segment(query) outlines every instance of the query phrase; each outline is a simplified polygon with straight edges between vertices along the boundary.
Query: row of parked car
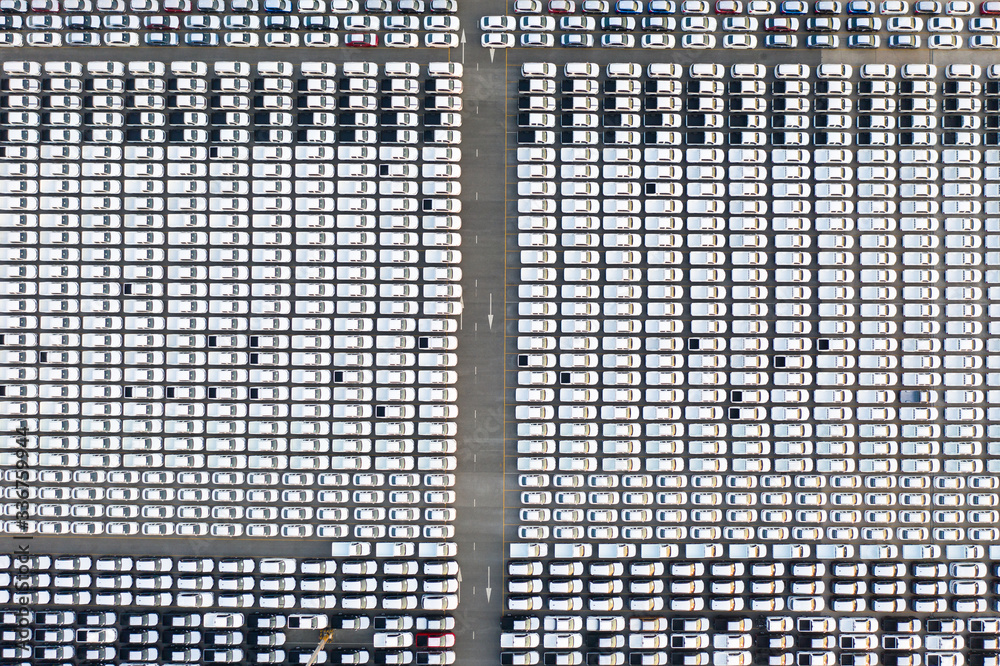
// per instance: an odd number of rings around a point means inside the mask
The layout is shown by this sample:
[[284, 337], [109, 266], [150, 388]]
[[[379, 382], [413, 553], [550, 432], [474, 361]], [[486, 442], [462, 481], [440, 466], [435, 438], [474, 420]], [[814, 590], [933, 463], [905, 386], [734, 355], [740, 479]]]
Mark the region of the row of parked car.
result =
[[[850, 32], [877, 32], [885, 28], [890, 32], [920, 32], [924, 30], [934, 33], [964, 31], [965, 23], [963, 19], [949, 16], [933, 16], [925, 20], [919, 16], [890, 16], [884, 20], [879, 17], [854, 15], [844, 19], [833, 16], [816, 16], [808, 17], [786, 16], [759, 18], [752, 16], [727, 16], [720, 18], [702, 15], [685, 15], [680, 18], [659, 16], [644, 17], [639, 22], [635, 17], [621, 16], [562, 16], [557, 20], [550, 16], [523, 15], [516, 22], [514, 17], [487, 16], [481, 19], [481, 28], [486, 32], [509, 32], [518, 29], [531, 32], [558, 30], [569, 32], [591, 32], [598, 29], [613, 32], [633, 32], [638, 29], [654, 32], [714, 32], [721, 30], [729, 33], [764, 32], [797, 32], [801, 29], [810, 32], [838, 32], [845, 29]], [[969, 29], [976, 32], [994, 32], [998, 30], [997, 18], [969, 18]]]
[[331, 14], [355, 14], [360, 13], [382, 15], [397, 12], [401, 14], [421, 14], [427, 12], [442, 14], [453, 14], [457, 9], [457, 0], [396, 0], [395, 6], [391, 0], [288, 0], [1, 0], [0, 5], [0, 14], [52, 15], [64, 13], [70, 15], [95, 13], [99, 15], [122, 14], [184, 16], [190, 14], [224, 14], [231, 11], [234, 15], [245, 15], [262, 14], [268, 16]]
[[[813, 78], [820, 80], [845, 80], [854, 78], [855, 67], [849, 64], [825, 63], [813, 67], [800, 63], [782, 63], [769, 68], [759, 64], [741, 63], [726, 67], [716, 63], [693, 63], [685, 67], [676, 63], [650, 63], [645, 69], [635, 62], [613, 62], [604, 67], [604, 77], [610, 80], [604, 82], [603, 89], [609, 94], [628, 94], [617, 90], [619, 86], [629, 88], [628, 79], [640, 79], [644, 75], [651, 80], [688, 79], [692, 82], [721, 80], [728, 76], [735, 81], [750, 81], [764, 79], [770, 75], [776, 81], [802, 81], [805, 86]], [[972, 80], [984, 76], [992, 80], [1000, 79], [1000, 67], [955, 63], [941, 68], [932, 64], [908, 64], [898, 67], [892, 64], [872, 64], [858, 65], [857, 73], [862, 81], [870, 81], [896, 79], [897, 75], [903, 79], [933, 79], [942, 73], [947, 80]], [[532, 61], [521, 65], [521, 76], [525, 79], [555, 79], [562, 72], [562, 88], [579, 85], [575, 81], [592, 79], [602, 76], [602, 69], [596, 63], [580, 62], [569, 62], [560, 67], [551, 63]], [[661, 85], [649, 80], [646, 85], [656, 87]]]
[[[969, 36], [964, 40], [960, 35], [933, 33], [924, 41], [920, 35], [904, 34], [890, 35], [884, 43], [880, 35], [864, 33], [848, 35], [844, 42], [839, 35], [823, 34], [808, 34], [801, 43], [797, 35], [780, 32], [766, 34], [762, 42], [753, 34], [725, 34], [720, 40], [714, 34], [688, 33], [682, 35], [679, 41], [674, 35], [642, 34], [637, 41], [634, 35], [611, 33], [602, 34], [596, 41], [594, 35], [578, 34], [563, 34], [558, 40], [551, 34], [521, 33], [519, 41], [512, 33], [484, 33], [481, 38], [482, 46], [489, 49], [562, 47], [571, 48], [630, 48], [667, 49], [681, 48], [698, 50], [719, 48], [749, 50], [762, 46], [766, 48], [799, 48], [834, 49], [844, 47], [855, 49], [877, 49], [884, 45], [890, 48], [919, 49], [923, 43], [928, 48], [938, 50], [957, 50], [965, 46], [976, 50], [1000, 48], [1000, 34], [978, 34]], [[862, 24], [849, 20], [848, 29], [863, 30]], [[659, 29], [651, 21], [644, 20], [644, 30]]]
[[[847, 38], [847, 47], [878, 48], [882, 37], [874, 33], [886, 28], [891, 34], [886, 45], [901, 48], [918, 48], [922, 37], [913, 33], [929, 31], [928, 47], [942, 49], [957, 48], [964, 42], [956, 33], [965, 30], [963, 2], [949, 2], [946, 16], [935, 16], [941, 13], [940, 2], [917, 2], [916, 16], [906, 16], [907, 2], [882, 2], [879, 13], [887, 16], [886, 20], [876, 16], [875, 3], [868, 0], [849, 2], [846, 23], [836, 16], [844, 12], [842, 4], [833, 0], [819, 0], [813, 4], [815, 16], [805, 18], [809, 7], [801, 0], [787, 0], [776, 7], [773, 2], [751, 1], [745, 16], [742, 2], [725, 0], [716, 3], [715, 13], [721, 17], [709, 16], [709, 4], [703, 0], [686, 0], [680, 4], [679, 18], [677, 3], [666, 0], [653, 0], [649, 7], [650, 16], [637, 17], [620, 2], [615, 4], [616, 14], [608, 17], [608, 3], [603, 0], [585, 0], [582, 7], [584, 16], [574, 15], [575, 3], [553, 0], [549, 5], [549, 15], [538, 15], [536, 11], [522, 11], [519, 16], [485, 16], [480, 21], [483, 46], [506, 49], [515, 45], [515, 30], [521, 30], [521, 46], [556, 46], [554, 36], [545, 34], [557, 29], [563, 32], [557, 44], [564, 47], [594, 47], [598, 38], [600, 47], [632, 47], [636, 45], [635, 30], [649, 32], [638, 37], [643, 48], [677, 48], [679, 39], [670, 33], [681, 32], [680, 45], [686, 48], [714, 48], [720, 41], [715, 32], [722, 31], [721, 45], [725, 48], [756, 48], [759, 37], [749, 33], [765, 32], [764, 45], [772, 47], [796, 47], [800, 39], [794, 33], [803, 28], [809, 33], [804, 45], [817, 48], [835, 48], [841, 45], [840, 37], [829, 33], [844, 30], [854, 33]], [[968, 30], [978, 33], [1000, 32], [1000, 22], [992, 15], [992, 4], [984, 3], [983, 16], [969, 19]], [[971, 48], [992, 48], [999, 36], [993, 34], [976, 34], [967, 38]], [[590, 34], [599, 29], [606, 32], [598, 37]], [[925, 22], [922, 15], [930, 15]]]
[[40, 608], [33, 615], [33, 629], [25, 636], [19, 630], [19, 615], [7, 612], [0, 617], [0, 630], [5, 638], [3, 657], [10, 659], [77, 659], [98, 662], [117, 658], [144, 661], [164, 659], [179, 663], [226, 662], [233, 663], [306, 663], [313, 651], [311, 647], [294, 648], [286, 644], [287, 631], [313, 631], [327, 628], [348, 631], [375, 630], [367, 647], [334, 648], [320, 652], [316, 663], [353, 664], [413, 664], [444, 665], [454, 663], [454, 619], [448, 616], [381, 615], [374, 617], [351, 615], [211, 612], [207, 613], [157, 612], [72, 611]]
[[[919, 16], [968, 16], [976, 13], [976, 4], [967, 0], [950, 0], [943, 4], [937, 0], [918, 0], [912, 4], [907, 0], [883, 0], [877, 4], [874, 0], [849, 0], [845, 3], [838, 0], [781, 0], [777, 2], [770, 0], [749, 0], [744, 4], [743, 0], [716, 0], [713, 7], [709, 0], [650, 0], [645, 5], [639, 0], [581, 0], [578, 11], [585, 15], [599, 15], [615, 14], [624, 16], [649, 15], [680, 15], [759, 16], [775, 15], [798, 16], [812, 14], [819, 16], [833, 16], [845, 14], [860, 16], [872, 15], [900, 16], [912, 13]], [[576, 14], [578, 10], [577, 0], [548, 0], [545, 4], [540, 0], [514, 0], [513, 14], [530, 15], [549, 14], [559, 16]], [[1000, 15], [1000, 6], [993, 0], [984, 0], [978, 4], [980, 16]], [[510, 17], [489, 17], [485, 29], [504, 29], [497, 21], [506, 21]]]
[[[921, 650], [932, 650], [931, 658], [943, 663], [964, 663], [963, 656], [972, 645], [971, 663], [983, 664], [996, 657], [992, 641], [977, 634], [988, 634], [997, 619], [967, 620], [951, 616], [928, 620], [894, 617], [881, 618], [860, 616], [842, 618], [775, 615], [753, 619], [736, 614], [712, 618], [672, 615], [668, 617], [633, 617], [627, 621], [620, 615], [582, 617], [569, 615], [547, 615], [541, 618], [510, 614], [502, 620], [502, 664], [582, 664], [611, 666], [657, 664], [693, 665], [758, 663], [757, 655], [766, 657], [766, 663], [778, 665], [839, 663], [845, 666], [870, 666], [876, 663], [911, 666], [923, 663]], [[963, 640], [963, 632], [972, 632], [971, 641]], [[875, 655], [880, 648], [884, 651], [880, 658]]]
[[[459, 21], [453, 14], [458, 10], [456, 0], [365, 0], [262, 0], [137, 0], [6, 0], [0, 8], [0, 47], [108, 46], [117, 47], [153, 46], [318, 47], [356, 46], [361, 47], [379, 46], [380, 21], [385, 20], [381, 44], [388, 47], [405, 48], [425, 47], [450, 48], [457, 45]], [[422, 41], [416, 31], [425, 30]]]
[[[514, 16], [488, 16], [481, 18], [482, 45], [490, 48], [533, 47], [573, 47], [632, 48], [638, 44], [645, 48], [758, 48], [758, 32], [764, 31], [763, 47], [792, 48], [802, 45], [814, 48], [841, 48], [841, 37], [830, 33], [848, 30], [847, 48], [877, 48], [883, 44], [879, 31], [886, 29], [891, 33], [884, 44], [893, 48], [919, 48], [924, 41], [920, 33], [927, 31], [926, 45], [933, 49], [957, 49], [965, 43], [973, 49], [1000, 47], [1000, 23], [995, 15], [1000, 13], [1000, 3], [981, 2], [979, 17], [969, 19], [967, 27], [963, 17], [974, 13], [974, 3], [959, 0], [942, 4], [934, 0], [916, 1], [911, 15], [908, 1], [888, 0], [877, 5], [871, 0], [848, 1], [846, 23], [836, 16], [844, 13], [844, 4], [835, 0], [818, 0], [811, 4], [814, 16], [808, 17], [810, 5], [803, 0], [787, 0], [777, 3], [766, 0], [751, 0], [746, 6], [739, 0], [718, 0], [713, 11], [705, 0], [651, 0], [645, 17], [642, 2], [620, 0], [612, 5], [605, 0], [584, 0], [580, 7], [583, 15], [578, 15], [574, 0], [549, 0], [546, 13], [540, 0], [514, 0]], [[801, 43], [796, 33], [802, 29], [811, 33]], [[957, 33], [967, 30], [976, 33], [965, 39]], [[605, 32], [598, 36], [587, 34], [599, 29]], [[550, 33], [556, 30], [563, 32], [558, 38]], [[638, 29], [648, 34], [633, 35]], [[520, 41], [513, 32], [520, 29]]]

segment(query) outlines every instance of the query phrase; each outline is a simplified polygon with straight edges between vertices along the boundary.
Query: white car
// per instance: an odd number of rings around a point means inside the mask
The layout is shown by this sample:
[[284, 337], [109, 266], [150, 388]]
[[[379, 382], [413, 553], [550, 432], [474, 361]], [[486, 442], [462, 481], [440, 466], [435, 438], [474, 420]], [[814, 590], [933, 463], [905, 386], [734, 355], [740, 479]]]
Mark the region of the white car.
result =
[[650, 34], [644, 34], [641, 38], [640, 44], [642, 48], [659, 49], [671, 49], [676, 47], [676, 41], [674, 35]]
[[528, 32], [549, 32], [553, 30], [556, 24], [554, 18], [549, 16], [523, 16], [520, 20], [520, 30]]
[[961, 48], [962, 40], [959, 35], [944, 33], [937, 33], [929, 36], [928, 41], [928, 47], [932, 49], [949, 50], [953, 50]]
[[753, 49], [757, 47], [757, 37], [753, 35], [737, 34], [733, 34], [724, 36], [723, 43], [723, 47], [731, 49]]
[[635, 37], [630, 34], [611, 33], [609, 34], [602, 34], [600, 42], [601, 46], [607, 48], [633, 48], [635, 45]]
[[416, 34], [408, 33], [390, 33], [383, 36], [383, 42], [386, 47], [395, 48], [417, 48], [419, 45], [419, 39]]
[[453, 33], [427, 33], [425, 36], [425, 46], [431, 48], [457, 48], [459, 45], [459, 38], [457, 34]]
[[710, 49], [715, 48], [716, 42], [716, 37], [711, 34], [686, 34], [683, 35], [681, 44], [683, 48], [698, 49]]
[[526, 33], [521, 35], [521, 47], [539, 47], [543, 48], [552, 47], [554, 43], [554, 36], [550, 34], [542, 34]]
[[109, 32], [104, 34], [104, 43], [106, 46], [119, 47], [134, 47], [139, 45], [139, 37], [137, 33], [129, 32]]
[[516, 29], [516, 22], [513, 16], [483, 16], [480, 22], [480, 29], [485, 32], [510, 31]]
[[992, 34], [988, 34], [984, 35], [973, 35], [968, 38], [968, 42], [969, 48], [976, 49], [995, 49], [1000, 48], [1000, 36]]
[[431, 15], [424, 18], [424, 30], [435, 32], [456, 32], [459, 28], [459, 19], [454, 16]]
[[514, 34], [504, 33], [487, 33], [482, 35], [481, 44], [484, 48], [500, 48], [505, 49], [512, 48], [516, 45], [516, 40]]

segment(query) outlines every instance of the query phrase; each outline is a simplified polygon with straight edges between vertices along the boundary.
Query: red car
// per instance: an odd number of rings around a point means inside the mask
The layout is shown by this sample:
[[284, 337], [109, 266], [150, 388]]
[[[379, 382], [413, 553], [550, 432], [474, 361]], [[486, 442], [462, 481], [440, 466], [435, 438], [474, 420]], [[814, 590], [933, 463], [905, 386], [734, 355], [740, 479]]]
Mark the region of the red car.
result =
[[1000, 15], [1000, 1], [992, 0], [981, 2], [980, 9], [980, 15]]
[[715, 7], [716, 14], [728, 15], [741, 14], [743, 9], [741, 0], [717, 0]]
[[345, 46], [362, 47], [378, 47], [378, 35], [370, 33], [354, 33], [346, 36], [344, 42]]
[[455, 646], [455, 638], [454, 634], [449, 632], [443, 633], [428, 633], [422, 632], [416, 634], [416, 645], [418, 648], [439, 649], [445, 649]]

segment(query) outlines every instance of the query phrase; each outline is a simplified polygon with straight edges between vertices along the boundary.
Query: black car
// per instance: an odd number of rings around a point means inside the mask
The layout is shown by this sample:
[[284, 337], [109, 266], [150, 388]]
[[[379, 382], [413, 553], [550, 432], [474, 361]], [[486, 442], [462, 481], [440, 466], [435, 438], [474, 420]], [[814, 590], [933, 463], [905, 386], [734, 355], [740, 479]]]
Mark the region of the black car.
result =
[[[969, 142], [968, 137], [972, 135], [972, 140], [975, 141], [975, 136], [968, 132], [945, 132], [941, 138], [941, 144], [945, 146], [961, 146], [976, 145]], [[966, 140], [962, 140], [964, 136]]]
[[688, 95], [714, 95], [716, 90], [715, 82], [696, 80], [688, 81], [685, 87]]
[[645, 82], [644, 90], [647, 94], [656, 95], [674, 95], [679, 93], [679, 82], [674, 80], [651, 79]]
[[588, 80], [566, 79], [561, 82], [560, 89], [562, 93], [577, 94], [590, 94], [597, 90], [592, 88], [593, 82]]
[[535, 79], [525, 79], [518, 82], [518, 92], [522, 94], [544, 94], [544, 90], [539, 90], [533, 87], [533, 84], [537, 84], [539, 80]]
[[645, 113], [643, 119], [643, 124], [647, 127], [664, 127], [671, 126], [667, 123], [672, 122], [671, 114], [655, 113]]
[[603, 126], [609, 128], [620, 128], [633, 126], [628, 117], [634, 114], [611, 113], [603, 115]]
[[546, 143], [544, 140], [544, 133], [542, 132], [530, 130], [517, 131], [517, 143], [522, 144], [539, 144]]
[[616, 663], [616, 656], [614, 652], [608, 652], [604, 653], [600, 652], [589, 652], [587, 655], [587, 666], [604, 666]]
[[633, 133], [628, 131], [620, 131], [610, 130], [604, 132], [603, 135], [604, 143], [612, 145], [628, 145], [633, 143]]
[[[785, 98], [777, 98], [772, 100], [772, 110], [780, 112], [784, 112], [789, 110], [789, 100]], [[821, 97], [815, 101], [817, 107], [822, 102], [829, 102]]]
[[[871, 132], [859, 132], [856, 136], [856, 145], [861, 146], [865, 146], [872, 145], [872, 141], [873, 137]], [[902, 145], [902, 135], [900, 135], [900, 145]]]
[[565, 144], [588, 145], [592, 145], [592, 142], [586, 131], [563, 131], [560, 135], [561, 142]]
[[452, 90], [450, 81], [438, 79], [430, 79], [425, 82], [425, 91], [428, 93], [440, 92], [444, 94], [449, 94]]
[[[729, 97], [726, 102], [728, 109], [733, 112], [748, 111], [757, 111], [758, 108], [754, 100], [741, 97]], [[774, 103], [785, 101], [782, 99], [777, 99], [773, 100]]]
[[831, 88], [829, 80], [820, 80], [815, 82], [813, 88], [815, 93], [819, 95], [824, 95], [829, 94]]
[[[858, 112], [867, 113], [875, 112], [876, 106], [872, 98], [870, 97], [863, 97], [857, 100], [857, 108]], [[912, 98], [904, 98], [904, 100], [909, 99], [912, 103]]]
[[409, 141], [404, 140], [408, 137], [403, 133], [409, 130], [394, 130], [386, 129], [379, 132], [380, 142], [393, 144], [402, 143], [409, 143]]
[[713, 97], [688, 97], [685, 104], [685, 109], [690, 112], [709, 111], [713, 111], [716, 107]]
[[677, 145], [677, 132], [661, 131], [645, 131], [643, 138], [646, 145]]
[[358, 130], [340, 130], [338, 133], [338, 141], [346, 143], [355, 143], [360, 142], [363, 136]]
[[440, 99], [436, 96], [427, 96], [424, 101], [424, 108], [428, 110], [438, 109], [449, 110], [448, 106], [443, 99]]
[[948, 114], [943, 116], [942, 121], [942, 127], [948, 129], [973, 129], [976, 127], [972, 117], [963, 115]]
[[782, 131], [776, 132], [771, 132], [771, 142], [773, 146], [778, 146], [793, 145], [787, 141], [786, 133]]
[[[405, 116], [400, 112], [382, 112], [379, 117], [380, 124], [387, 126], [406, 126], [403, 121]], [[354, 114], [356, 118], [358, 114]]]
[[731, 114], [729, 117], [729, 126], [732, 128], [750, 128], [749, 115], [745, 114]]
[[728, 138], [729, 145], [733, 146], [754, 145], [758, 144], [757, 133], [753, 132], [745, 132], [735, 131], [729, 133]]
[[829, 133], [825, 132], [816, 132], [813, 136], [813, 142], [815, 146], [824, 146], [829, 145]]
[[436, 112], [431, 113], [425, 113], [423, 117], [425, 125], [431, 127], [440, 127], [444, 126], [442, 122], [443, 114]]
[[585, 111], [590, 109], [590, 102], [586, 97], [576, 96], [565, 96], [560, 99], [559, 104], [559, 109], [572, 111], [575, 110]]
[[686, 135], [686, 143], [690, 146], [696, 146], [711, 145], [709, 133], [702, 131], [697, 131], [695, 132], [688, 132]]
[[751, 81], [741, 81], [737, 80], [729, 83], [729, 95], [757, 95], [757, 82]]
[[685, 118], [685, 125], [689, 128], [708, 128], [713, 126], [713, 125], [708, 114], [688, 114]]

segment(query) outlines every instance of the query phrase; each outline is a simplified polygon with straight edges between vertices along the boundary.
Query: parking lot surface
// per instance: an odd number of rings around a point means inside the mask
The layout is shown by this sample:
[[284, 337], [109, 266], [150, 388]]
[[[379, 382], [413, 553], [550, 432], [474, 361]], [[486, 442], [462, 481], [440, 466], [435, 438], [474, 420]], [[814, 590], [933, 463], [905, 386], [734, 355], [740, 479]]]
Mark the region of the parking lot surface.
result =
[[[134, 7], [140, 28], [79, 51], [66, 34], [36, 19], [18, 35], [34, 48], [2, 64], [3, 294], [5, 543], [31, 555], [2, 561], [4, 659], [13, 663], [305, 663], [326, 628], [334, 630], [323, 663], [724, 664], [985, 664], [996, 658], [992, 352], [992, 297], [998, 81], [990, 52], [970, 48], [980, 18], [951, 3], [931, 15], [879, 5], [871, 15], [887, 48], [903, 18], [919, 18], [921, 48], [845, 49], [855, 11], [806, 7], [797, 46], [833, 36], [840, 49], [730, 49], [777, 33], [759, 26], [790, 13], [735, 14], [759, 23], [745, 32], [716, 6], [694, 16], [724, 29], [688, 40], [697, 30], [619, 32], [619, 24], [655, 18], [654, 4], [609, 7], [584, 34], [633, 49], [482, 49], [481, 16], [502, 13], [552, 24], [556, 40], [590, 15], [556, 2], [552, 7], [481, 7], [478, 2], [453, 8], [330, 6], [321, 19], [379, 20], [377, 49], [321, 49], [356, 33], [305, 25], [311, 5], [192, 9], [193, 22], [230, 21], [213, 47], [183, 20], [170, 49], [107, 46], [175, 36]], [[14, 634], [22, 604], [33, 612], [30, 637]], [[830, 18], [847, 30], [826, 35], [806, 22]], [[16, 485], [20, 460], [31, 485], [26, 499]], [[960, 49], [924, 48], [955, 34]], [[68, 21], [72, 8], [31, 10]], [[932, 29], [951, 17], [963, 23], [957, 31]]]

